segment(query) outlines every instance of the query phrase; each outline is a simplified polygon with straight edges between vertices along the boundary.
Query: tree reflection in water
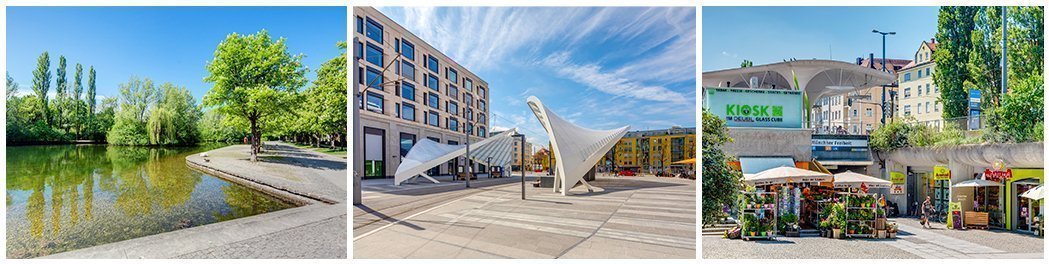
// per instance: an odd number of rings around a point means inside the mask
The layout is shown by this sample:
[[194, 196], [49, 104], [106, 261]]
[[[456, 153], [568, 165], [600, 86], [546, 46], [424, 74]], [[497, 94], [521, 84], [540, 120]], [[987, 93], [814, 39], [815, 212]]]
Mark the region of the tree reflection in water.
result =
[[7, 257], [12, 258], [28, 258], [113, 242], [288, 208], [290, 205], [250, 189], [189, 169], [185, 163], [185, 156], [220, 147], [215, 145], [196, 147], [128, 147], [89, 145], [72, 146], [53, 146], [7, 147]]

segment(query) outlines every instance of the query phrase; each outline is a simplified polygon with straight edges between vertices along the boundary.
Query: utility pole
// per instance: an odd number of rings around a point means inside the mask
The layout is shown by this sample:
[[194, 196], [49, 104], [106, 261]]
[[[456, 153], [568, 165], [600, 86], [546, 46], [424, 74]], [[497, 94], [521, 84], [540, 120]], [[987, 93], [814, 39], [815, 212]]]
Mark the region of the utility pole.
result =
[[[465, 187], [470, 189], [470, 179], [472, 176], [472, 169], [470, 155], [470, 135], [472, 131], [472, 124], [469, 119], [472, 117], [472, 113], [468, 112], [466, 113], [471, 116], [469, 116], [466, 121], [467, 127], [468, 128], [463, 131], [466, 136], [466, 154], [465, 158], [466, 168]], [[466, 109], [469, 110], [469, 106], [470, 102], [467, 102], [467, 106]]]
[[[882, 66], [882, 70], [886, 71], [887, 58], [886, 57], [886, 35], [895, 35], [897, 32], [882, 32], [874, 28], [871, 33], [881, 34], [882, 38], [883, 61], [881, 62]], [[882, 94], [881, 98], [882, 102], [881, 104], [882, 108], [881, 115], [881, 124], [885, 125], [886, 113], [886, 89], [887, 89], [885, 85], [882, 85]], [[871, 62], [873, 66], [873, 59]]]

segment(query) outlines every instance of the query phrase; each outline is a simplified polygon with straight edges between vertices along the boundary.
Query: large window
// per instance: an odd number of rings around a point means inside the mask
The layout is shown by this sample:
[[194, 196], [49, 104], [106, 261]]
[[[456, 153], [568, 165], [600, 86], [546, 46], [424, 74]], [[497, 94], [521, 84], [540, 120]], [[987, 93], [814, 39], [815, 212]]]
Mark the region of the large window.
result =
[[449, 118], [448, 124], [448, 128], [453, 131], [458, 131], [459, 129], [459, 123], [457, 119], [455, 118]]
[[428, 105], [436, 109], [440, 109], [440, 101], [438, 95], [434, 93], [428, 93]]
[[433, 56], [428, 54], [427, 59], [427, 68], [431, 71], [435, 73], [439, 74], [439, 63], [437, 59]]
[[904, 89], [904, 98], [909, 98], [911, 95], [911, 88], [908, 87]]
[[449, 85], [448, 88], [447, 95], [452, 98], [457, 99], [458, 99], [458, 89], [457, 87], [453, 85]]
[[366, 60], [371, 63], [380, 67], [384, 66], [383, 62], [384, 62], [382, 49], [369, 43], [367, 44], [366, 55]]
[[407, 155], [410, 150], [416, 142], [416, 136], [412, 134], [405, 133], [401, 132], [400, 135], [400, 155], [403, 157]]
[[439, 91], [439, 82], [438, 77], [432, 74], [427, 74], [426, 85], [428, 87], [435, 91]]
[[466, 111], [467, 118], [471, 121], [475, 120], [474, 119], [473, 117], [473, 113], [472, 109], [467, 108]]
[[468, 91], [474, 92], [473, 91], [473, 85], [472, 80], [468, 79], [469, 78], [464, 78], [464, 88]]
[[427, 119], [427, 123], [432, 126], [439, 127], [439, 116], [437, 112], [435, 111], [429, 111], [427, 114], [428, 118]]
[[923, 74], [922, 70], [919, 69], [917, 72], [917, 78], [920, 78], [918, 79], [922, 78]]
[[381, 72], [373, 68], [369, 67], [367, 69], [366, 83], [370, 85], [368, 86], [379, 90], [383, 90], [383, 86], [382, 84], [384, 81]]
[[931, 94], [930, 91], [930, 84], [926, 84], [925, 89], [925, 90], [927, 94]]
[[401, 97], [407, 100], [414, 101], [415, 99], [415, 88], [413, 84], [406, 82], [401, 82]]
[[367, 110], [374, 112], [380, 113], [384, 113], [384, 103], [383, 96], [378, 94], [369, 92], [367, 95]]
[[383, 27], [378, 23], [369, 18], [367, 20], [366, 32], [366, 36], [371, 39], [379, 43], [379, 44], [383, 44]]
[[478, 108], [481, 110], [486, 110], [486, 108], [485, 101], [481, 100], [478, 100]]
[[458, 115], [458, 107], [457, 103], [451, 101], [447, 101], [447, 111], [452, 115]]
[[464, 94], [464, 100], [466, 105], [468, 106], [472, 106], [473, 99], [472, 95], [468, 94]]
[[457, 71], [451, 68], [448, 68], [446, 77], [453, 83], [458, 83], [458, 76]]
[[911, 114], [911, 105], [905, 105], [904, 108], [904, 116], [910, 116]]
[[912, 80], [911, 79], [911, 74], [909, 73], [905, 73], [904, 78], [904, 82]]
[[486, 137], [486, 128], [482, 126], [479, 126], [478, 128], [478, 132], [477, 136], [482, 137]]
[[401, 115], [402, 119], [411, 121], [415, 121], [415, 109], [414, 105], [406, 103], [402, 103], [401, 108]]
[[414, 65], [410, 63], [406, 60], [402, 60], [400, 70], [401, 68], [400, 74], [404, 77], [410, 80], [415, 81], [414, 74], [415, 76], [415, 70]]
[[403, 56], [411, 60], [414, 60], [414, 45], [409, 42], [406, 40], [402, 40], [401, 43], [400, 51]]
[[479, 98], [486, 98], [486, 89], [482, 86], [478, 86], [478, 90], [477, 95], [478, 93]]

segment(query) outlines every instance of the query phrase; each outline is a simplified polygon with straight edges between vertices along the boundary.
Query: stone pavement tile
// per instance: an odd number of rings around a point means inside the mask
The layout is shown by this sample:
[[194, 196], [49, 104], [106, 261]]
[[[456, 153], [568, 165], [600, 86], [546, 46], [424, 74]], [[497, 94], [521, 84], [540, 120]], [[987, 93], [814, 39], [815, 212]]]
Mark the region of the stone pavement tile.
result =
[[412, 252], [405, 258], [430, 259], [446, 259], [455, 257], [463, 248], [462, 246], [449, 244], [437, 241], [430, 241]]
[[458, 252], [453, 258], [460, 259], [504, 259], [508, 257], [474, 250], [468, 248], [464, 248], [464, 249]]
[[602, 230], [606, 229], [615, 230], [623, 230], [627, 231], [666, 237], [675, 237], [688, 238], [695, 242], [694, 238], [696, 234], [694, 230], [672, 229], [647, 226], [642, 226], [609, 222], [602, 226]]
[[[566, 235], [559, 233], [554, 233], [510, 227], [498, 225], [490, 225], [485, 228], [484, 232], [478, 233], [468, 245], [469, 248], [485, 251], [497, 252], [502, 255], [511, 256], [517, 258], [516, 255], [530, 255], [537, 256], [542, 255], [548, 258], [558, 255], [566, 249], [582, 240], [582, 237]], [[505, 247], [528, 252], [518, 252], [514, 254], [504, 254], [503, 251], [490, 251], [501, 247]]]
[[607, 258], [612, 259], [638, 258], [651, 259], [663, 258], [682, 259], [696, 258], [696, 251], [693, 249], [682, 249], [650, 244], [599, 237], [592, 237], [564, 254], [559, 258], [576, 259], [603, 259]]
[[399, 232], [388, 230], [383, 230], [383, 236], [369, 236], [353, 241], [354, 251], [354, 258], [375, 258], [379, 259], [404, 258], [408, 255], [429, 242], [430, 240]]

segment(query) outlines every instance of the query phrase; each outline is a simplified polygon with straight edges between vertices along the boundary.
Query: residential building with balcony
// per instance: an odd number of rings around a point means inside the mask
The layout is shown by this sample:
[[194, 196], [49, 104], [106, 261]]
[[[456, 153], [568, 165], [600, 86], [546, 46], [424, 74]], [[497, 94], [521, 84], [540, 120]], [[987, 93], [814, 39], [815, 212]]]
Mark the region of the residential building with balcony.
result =
[[673, 162], [684, 160], [696, 157], [696, 128], [671, 127], [667, 129], [636, 131], [627, 132], [599, 163], [598, 168], [604, 170], [614, 169], [623, 170], [631, 170], [637, 172], [653, 174], [670, 170]]

